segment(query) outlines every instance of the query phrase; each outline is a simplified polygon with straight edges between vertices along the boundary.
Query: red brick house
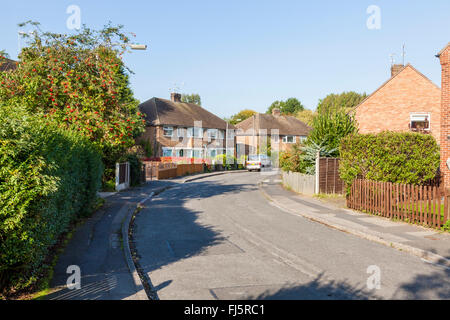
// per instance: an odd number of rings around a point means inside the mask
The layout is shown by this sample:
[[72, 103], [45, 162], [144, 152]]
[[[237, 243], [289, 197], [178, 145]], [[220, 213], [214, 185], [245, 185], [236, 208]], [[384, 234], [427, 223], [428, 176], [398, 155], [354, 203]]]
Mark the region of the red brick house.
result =
[[262, 114], [258, 113], [236, 125], [236, 141], [238, 153], [247, 155], [251, 154], [255, 154], [270, 143], [272, 150], [281, 151], [288, 151], [294, 144], [302, 142], [306, 139], [312, 128], [293, 116], [280, 115], [280, 109], [274, 108], [271, 114]]
[[17, 65], [15, 61], [6, 58], [1, 64], [0, 62], [0, 72], [8, 71], [13, 70], [15, 70], [17, 67]]
[[358, 124], [360, 133], [377, 133], [383, 131], [412, 131], [425, 133], [433, 135], [439, 144], [441, 137], [440, 129], [441, 117], [441, 89], [425, 76], [409, 64], [405, 66], [401, 65], [393, 65], [391, 68], [391, 78], [356, 107], [352, 111]]
[[440, 149], [441, 153], [440, 162], [440, 169], [444, 176], [444, 186], [449, 189], [450, 185], [450, 171], [447, 165], [447, 162], [450, 156], [450, 43], [438, 53], [437, 56], [439, 58], [442, 69], [441, 88], [441, 140]]

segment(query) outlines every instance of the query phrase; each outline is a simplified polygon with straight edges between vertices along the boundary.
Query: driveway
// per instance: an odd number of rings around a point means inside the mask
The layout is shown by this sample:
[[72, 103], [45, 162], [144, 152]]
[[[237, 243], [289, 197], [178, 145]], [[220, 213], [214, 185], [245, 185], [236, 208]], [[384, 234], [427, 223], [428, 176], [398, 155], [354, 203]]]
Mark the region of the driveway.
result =
[[[177, 184], [146, 203], [146, 207], [136, 216], [134, 236], [141, 266], [148, 275], [160, 299], [450, 299], [449, 269], [444, 267], [425, 263], [419, 258], [392, 248], [339, 231], [296, 215], [290, 214], [272, 205], [258, 188], [258, 182], [268, 177], [257, 173], [240, 172], [215, 176], [183, 184]], [[378, 274], [381, 288], [372, 285]]]

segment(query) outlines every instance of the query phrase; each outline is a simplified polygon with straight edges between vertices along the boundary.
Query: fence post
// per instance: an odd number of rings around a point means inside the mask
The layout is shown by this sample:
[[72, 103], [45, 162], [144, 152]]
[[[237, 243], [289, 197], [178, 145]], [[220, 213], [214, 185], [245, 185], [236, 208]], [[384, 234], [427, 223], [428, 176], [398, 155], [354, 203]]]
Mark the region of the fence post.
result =
[[315, 169], [315, 194], [319, 194], [320, 192], [320, 181], [319, 177], [320, 165], [320, 152], [317, 152], [316, 156]]

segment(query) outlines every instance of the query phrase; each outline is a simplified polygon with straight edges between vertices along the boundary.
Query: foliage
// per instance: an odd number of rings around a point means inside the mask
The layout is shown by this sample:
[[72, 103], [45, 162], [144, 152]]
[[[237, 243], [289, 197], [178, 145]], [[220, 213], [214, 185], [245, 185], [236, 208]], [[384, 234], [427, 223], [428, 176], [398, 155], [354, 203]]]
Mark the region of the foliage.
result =
[[136, 186], [141, 184], [142, 171], [143, 165], [141, 161], [137, 155], [135, 154], [127, 154], [127, 155], [121, 158], [119, 162], [129, 162], [130, 166], [130, 185], [132, 186]]
[[249, 109], [245, 109], [232, 116], [231, 117], [231, 118], [226, 121], [230, 123], [230, 124], [235, 125], [238, 123], [243, 121], [251, 117], [256, 114], [257, 114], [257, 112]]
[[305, 109], [296, 113], [295, 117], [309, 126], [312, 126], [315, 115], [316, 117], [316, 112], [313, 111], [308, 109]]
[[342, 111], [342, 112], [347, 113], [353, 108], [355, 107], [367, 97], [366, 93], [361, 94], [351, 91], [349, 92], [344, 92], [340, 94], [331, 94], [327, 95], [324, 99], [319, 100], [319, 103], [317, 109], [317, 113], [321, 114], [334, 113]]
[[312, 130], [307, 139], [306, 144], [311, 146], [316, 145], [324, 149], [329, 151], [331, 157], [339, 157], [339, 147], [341, 139], [350, 134], [358, 132], [353, 117], [344, 113], [342, 111], [334, 113], [320, 113], [313, 119]]
[[[84, 27], [73, 35], [58, 34], [40, 31], [38, 23], [28, 21], [20, 26], [31, 25], [37, 29], [32, 36], [25, 34], [29, 44], [20, 52], [18, 67], [14, 72], [0, 73], [0, 100], [12, 106], [24, 106], [29, 111], [40, 115], [49, 122], [55, 122], [62, 128], [80, 132], [84, 136], [90, 139], [101, 150], [106, 167], [112, 167], [118, 158], [135, 143], [134, 138], [144, 131], [144, 121], [137, 110], [138, 101], [134, 99], [129, 84], [129, 72], [121, 59], [130, 41], [127, 35], [122, 32], [122, 26], [114, 26], [108, 25], [98, 31]], [[119, 50], [113, 44], [119, 44]]]
[[182, 94], [181, 99], [181, 101], [187, 103], [192, 103], [201, 106], [201, 98], [199, 94]]
[[278, 100], [272, 103], [269, 107], [266, 113], [271, 114], [273, 109], [276, 108], [280, 109], [281, 114], [286, 115], [295, 115], [296, 113], [304, 110], [304, 107], [298, 99], [294, 98], [290, 98], [285, 101], [278, 101]]
[[360, 178], [386, 182], [410, 184], [422, 184], [428, 180], [435, 177], [439, 166], [439, 148], [434, 138], [430, 135], [408, 132], [392, 132], [387, 131], [377, 134], [353, 134], [342, 139], [340, 146], [340, 175], [349, 187], [353, 180], [358, 177]]
[[308, 145], [304, 145], [298, 144], [294, 145], [291, 151], [286, 152], [282, 152], [280, 156], [280, 166], [283, 171], [287, 171], [296, 172], [307, 174], [315, 174], [315, 163], [318, 152], [320, 157], [331, 157], [335, 150], [333, 149], [329, 150], [325, 147], [321, 145], [318, 145], [313, 142]]
[[81, 216], [88, 214], [94, 208], [103, 170], [100, 153], [88, 138], [76, 132], [62, 129], [53, 123], [48, 123], [36, 114], [31, 115], [24, 107], [0, 105], [0, 275], [0, 286], [3, 291], [11, 289], [18, 290], [33, 284], [44, 267], [42, 263], [50, 247], [54, 245], [60, 234], [67, 230], [69, 223]]

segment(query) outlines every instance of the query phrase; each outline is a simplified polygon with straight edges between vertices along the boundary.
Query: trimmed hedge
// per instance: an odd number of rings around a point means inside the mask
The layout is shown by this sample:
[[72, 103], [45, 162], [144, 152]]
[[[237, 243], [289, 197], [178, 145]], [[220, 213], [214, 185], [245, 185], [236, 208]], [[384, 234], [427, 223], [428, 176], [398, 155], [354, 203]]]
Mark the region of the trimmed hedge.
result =
[[387, 131], [377, 134], [353, 134], [342, 139], [340, 146], [340, 176], [349, 187], [354, 179], [359, 178], [395, 183], [414, 184], [419, 185], [436, 176], [440, 159], [439, 148], [435, 139], [430, 135], [408, 132], [392, 132]]
[[59, 235], [64, 232], [72, 221], [81, 216], [90, 213], [96, 202], [97, 192], [101, 185], [101, 178], [103, 167], [100, 154], [90, 141], [76, 132], [60, 129], [54, 124], [48, 124], [38, 115], [30, 115], [23, 109], [0, 106], [0, 291], [16, 290], [24, 288], [34, 283], [43, 267], [43, 262], [49, 248], [56, 243]]

